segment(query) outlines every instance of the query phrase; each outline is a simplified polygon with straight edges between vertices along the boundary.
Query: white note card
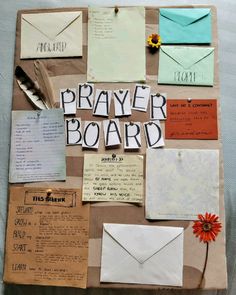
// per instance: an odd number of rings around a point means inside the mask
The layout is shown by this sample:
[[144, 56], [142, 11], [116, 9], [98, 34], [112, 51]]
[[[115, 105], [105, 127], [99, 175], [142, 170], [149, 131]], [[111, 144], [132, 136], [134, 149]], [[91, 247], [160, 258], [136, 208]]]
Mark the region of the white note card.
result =
[[62, 109], [50, 109], [52, 110], [32, 111], [12, 111], [12, 118], [11, 148], [10, 155], [10, 170], [9, 179], [10, 183], [32, 182], [47, 181], [54, 181], [65, 180], [66, 176], [65, 147], [64, 115]]
[[198, 214], [203, 214], [209, 212], [219, 215], [219, 150], [183, 149], [148, 149], [146, 156], [146, 219], [153, 219], [188, 220], [195, 220]]
[[97, 121], [98, 122], [90, 121], [85, 121], [84, 125], [84, 129], [82, 145], [83, 148], [92, 149], [98, 149], [99, 145], [100, 138], [101, 122]]
[[94, 106], [93, 109], [93, 115], [102, 116], [108, 117], [110, 110], [111, 99], [112, 95], [112, 91], [110, 90], [104, 90], [96, 89]]
[[155, 148], [162, 147], [165, 145], [162, 133], [161, 125], [159, 120], [154, 120], [156, 121], [150, 121], [143, 124], [146, 142], [148, 148]]
[[124, 89], [119, 89], [121, 90], [115, 90], [114, 93], [114, 98], [115, 116], [118, 117], [127, 116], [131, 115], [131, 105], [130, 94], [130, 90], [128, 89], [122, 90]]
[[121, 138], [120, 126], [119, 119], [113, 119], [111, 120], [104, 120], [103, 122], [103, 126], [105, 145], [106, 147], [111, 146], [115, 146], [121, 144], [122, 141]]
[[76, 114], [76, 88], [68, 89], [69, 88], [65, 89], [60, 89], [60, 109], [61, 107], [64, 111], [64, 115], [67, 115]]

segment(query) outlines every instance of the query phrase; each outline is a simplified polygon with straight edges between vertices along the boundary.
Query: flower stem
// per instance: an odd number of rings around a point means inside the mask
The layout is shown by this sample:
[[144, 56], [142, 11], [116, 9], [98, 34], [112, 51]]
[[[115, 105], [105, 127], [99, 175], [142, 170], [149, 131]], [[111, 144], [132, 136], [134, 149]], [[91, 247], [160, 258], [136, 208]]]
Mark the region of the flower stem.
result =
[[200, 288], [202, 284], [204, 277], [206, 269], [208, 258], [209, 247], [209, 243], [207, 241], [206, 244], [206, 252], [204, 265], [202, 273], [200, 282], [198, 286], [198, 288]]

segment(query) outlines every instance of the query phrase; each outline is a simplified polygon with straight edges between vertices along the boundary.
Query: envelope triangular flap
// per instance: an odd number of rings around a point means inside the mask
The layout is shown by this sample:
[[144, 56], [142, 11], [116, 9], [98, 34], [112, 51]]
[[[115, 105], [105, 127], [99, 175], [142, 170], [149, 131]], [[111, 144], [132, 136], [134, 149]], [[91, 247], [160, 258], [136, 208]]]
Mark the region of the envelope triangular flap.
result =
[[136, 225], [114, 224], [104, 224], [104, 231], [122, 247], [135, 259], [140, 263], [143, 263], [166, 246], [183, 233], [183, 228], [176, 227], [154, 226]]
[[44, 13], [26, 14], [22, 14], [22, 19], [39, 31], [44, 35], [48, 37], [49, 39], [54, 40], [56, 36], [60, 34], [62, 32], [71, 24], [78, 18], [81, 17], [82, 19], [82, 13], [81, 11], [78, 11], [74, 12], [58, 12]]
[[161, 51], [163, 52], [175, 61], [185, 69], [189, 69], [190, 67], [204, 59], [206, 57], [214, 52], [214, 48], [212, 47], [204, 47], [206, 48], [180, 46], [161, 46]]
[[206, 8], [175, 8], [169, 8], [165, 9], [163, 8], [161, 9], [160, 10], [160, 14], [164, 17], [169, 19], [170, 20], [183, 26], [187, 26], [205, 17], [209, 14], [211, 10]]

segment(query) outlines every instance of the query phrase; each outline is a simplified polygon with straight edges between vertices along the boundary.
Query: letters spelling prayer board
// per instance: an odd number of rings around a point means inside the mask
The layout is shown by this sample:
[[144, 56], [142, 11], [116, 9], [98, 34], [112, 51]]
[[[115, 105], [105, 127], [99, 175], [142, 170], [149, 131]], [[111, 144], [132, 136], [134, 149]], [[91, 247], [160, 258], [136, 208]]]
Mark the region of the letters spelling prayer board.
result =
[[[100, 283], [101, 247], [102, 229], [103, 223], [137, 224], [150, 225], [149, 221], [145, 219], [144, 207], [126, 203], [102, 202], [104, 203], [91, 203], [90, 210], [89, 255], [88, 264], [88, 274], [87, 287], [110, 288], [126, 288], [151, 289], [162, 288], [162, 286], [112, 283]], [[83, 54], [81, 58], [65, 58], [41, 59], [45, 65], [51, 78], [55, 93], [59, 93], [60, 89], [76, 88], [78, 84], [86, 82], [87, 75], [87, 32], [88, 12], [87, 8], [65, 9], [22, 11], [18, 12], [17, 24], [15, 58], [15, 66], [20, 65], [34, 81], [34, 60], [20, 60], [20, 50], [21, 14], [67, 11], [83, 11]], [[221, 137], [220, 132], [217, 140], [165, 140], [165, 149], [171, 148], [194, 149], [215, 149], [220, 151], [220, 219], [223, 224], [223, 228], [215, 243], [210, 246], [209, 259], [202, 288], [207, 289], [223, 289], [227, 287], [227, 275], [226, 270], [225, 247], [224, 205], [223, 188], [223, 171]], [[159, 53], [152, 54], [146, 49], [146, 84], [151, 86], [153, 93], [167, 93], [167, 99], [186, 99], [190, 97], [194, 99], [208, 99], [212, 98], [218, 100], [218, 127], [220, 131], [219, 77], [218, 56], [218, 48], [216, 11], [215, 7], [211, 7], [213, 31], [212, 42], [210, 46], [215, 48], [214, 67], [214, 83], [213, 87], [157, 85], [158, 65]], [[183, 289], [192, 289], [197, 288], [201, 277], [205, 255], [205, 245], [197, 241], [192, 232], [192, 222], [186, 221], [154, 221], [151, 225], [184, 227], [184, 252]], [[40, 183], [40, 187], [82, 188], [83, 172], [83, 162], [84, 152], [81, 146], [66, 146], [67, 177], [66, 182]], [[146, 37], [153, 33], [158, 31], [159, 11], [157, 7], [145, 8]], [[34, 110], [27, 100], [14, 79], [13, 104], [13, 110]], [[130, 89], [132, 98], [135, 83], [96, 83], [96, 88], [109, 90]], [[120, 118], [122, 134], [122, 121], [149, 122], [149, 111], [141, 112], [132, 110], [132, 116], [128, 118]], [[86, 153], [117, 154], [124, 153], [123, 147], [112, 149], [105, 149], [101, 143], [99, 149], [95, 151], [87, 150]], [[83, 121], [104, 120], [100, 117], [93, 117], [91, 109], [81, 111], [76, 115]], [[143, 144], [141, 148], [130, 153], [144, 155], [146, 147], [143, 130], [141, 136]], [[109, 118], [114, 118], [114, 106], [112, 101]], [[31, 183], [23, 186], [37, 187], [37, 184]], [[162, 121], [161, 126], [164, 134], [164, 121]], [[101, 135], [100, 140], [103, 144], [105, 138]], [[25, 279], [24, 284], [30, 284]], [[136, 20], [132, 20], [133, 25]]]

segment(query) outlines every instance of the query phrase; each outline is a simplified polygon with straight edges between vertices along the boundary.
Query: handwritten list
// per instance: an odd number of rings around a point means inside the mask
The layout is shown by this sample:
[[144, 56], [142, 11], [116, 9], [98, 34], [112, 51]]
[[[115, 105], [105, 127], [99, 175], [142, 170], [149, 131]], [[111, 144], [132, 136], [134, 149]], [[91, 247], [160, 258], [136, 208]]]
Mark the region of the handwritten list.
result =
[[65, 159], [65, 145], [64, 124], [63, 111], [59, 109], [57, 110], [27, 111], [12, 111], [11, 155], [10, 160], [10, 183], [31, 182], [43, 181], [64, 180], [66, 176]]
[[125, 202], [142, 203], [143, 199], [143, 156], [137, 155], [124, 155], [106, 154], [94, 155], [86, 154], [84, 158], [84, 167], [83, 188], [82, 201], [114, 201]]
[[89, 206], [81, 204], [81, 190], [63, 189], [53, 189], [49, 196], [45, 188], [33, 188], [15, 187], [10, 190], [6, 246], [6, 253], [4, 277], [5, 281], [11, 283], [63, 286], [86, 288], [87, 279], [88, 251]]
[[[88, 67], [87, 80], [91, 82], [118, 82], [145, 81], [145, 11], [144, 7], [120, 7], [117, 15], [114, 11], [114, 8], [96, 7], [89, 7], [88, 12]], [[132, 24], [135, 19], [135, 26]]]

